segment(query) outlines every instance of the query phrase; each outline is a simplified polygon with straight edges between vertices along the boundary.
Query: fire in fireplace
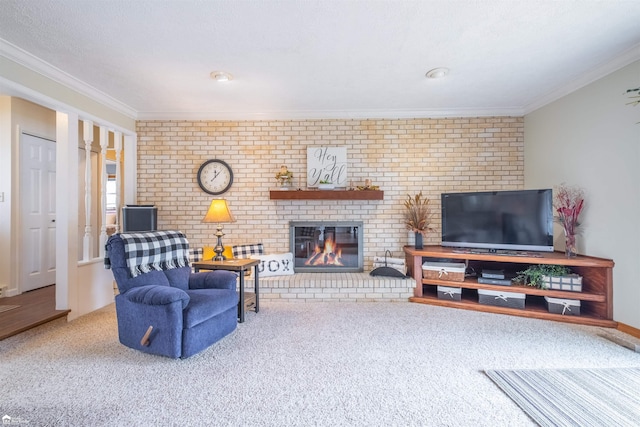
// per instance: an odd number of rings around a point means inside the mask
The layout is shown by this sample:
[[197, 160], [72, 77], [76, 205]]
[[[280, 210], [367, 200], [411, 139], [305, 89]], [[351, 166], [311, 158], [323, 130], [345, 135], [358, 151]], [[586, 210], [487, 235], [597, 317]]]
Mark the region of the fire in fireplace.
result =
[[359, 272], [363, 271], [363, 223], [350, 221], [330, 222], [290, 222], [290, 248], [294, 256], [294, 267], [297, 272]]
[[[306, 259], [304, 265], [308, 266], [321, 265], [319, 266], [328, 265], [344, 266], [342, 259], [342, 249], [336, 243], [332, 235], [331, 235], [324, 240], [324, 244], [321, 242], [316, 242], [312, 255]], [[321, 228], [320, 233], [325, 232]]]

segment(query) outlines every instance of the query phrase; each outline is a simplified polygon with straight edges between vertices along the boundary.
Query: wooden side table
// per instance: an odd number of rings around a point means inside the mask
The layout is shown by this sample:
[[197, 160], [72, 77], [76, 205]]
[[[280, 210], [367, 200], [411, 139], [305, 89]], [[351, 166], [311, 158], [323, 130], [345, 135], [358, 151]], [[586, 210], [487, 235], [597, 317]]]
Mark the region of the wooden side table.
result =
[[[255, 259], [234, 259], [222, 261], [203, 261], [191, 263], [196, 272], [203, 270], [222, 270], [235, 271], [239, 273], [239, 284], [240, 292], [238, 308], [238, 313], [239, 323], [245, 322], [245, 310], [252, 308], [257, 314], [259, 311], [259, 288], [258, 265], [260, 261]], [[254, 267], [254, 277], [255, 293], [245, 293], [244, 286], [244, 282], [245, 272], [249, 271], [251, 267]]]

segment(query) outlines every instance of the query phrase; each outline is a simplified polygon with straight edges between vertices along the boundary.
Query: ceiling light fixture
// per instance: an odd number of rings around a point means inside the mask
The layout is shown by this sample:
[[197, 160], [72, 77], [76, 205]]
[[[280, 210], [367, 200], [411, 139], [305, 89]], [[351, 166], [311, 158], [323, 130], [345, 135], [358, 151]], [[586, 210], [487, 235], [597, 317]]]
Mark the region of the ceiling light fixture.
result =
[[440, 67], [439, 68], [435, 68], [431, 70], [430, 70], [426, 73], [426, 77], [432, 79], [436, 79], [445, 77], [449, 72], [449, 68]]
[[229, 81], [233, 79], [232, 75], [226, 72], [222, 71], [214, 71], [210, 73], [210, 77], [215, 80], [219, 82], [225, 82]]

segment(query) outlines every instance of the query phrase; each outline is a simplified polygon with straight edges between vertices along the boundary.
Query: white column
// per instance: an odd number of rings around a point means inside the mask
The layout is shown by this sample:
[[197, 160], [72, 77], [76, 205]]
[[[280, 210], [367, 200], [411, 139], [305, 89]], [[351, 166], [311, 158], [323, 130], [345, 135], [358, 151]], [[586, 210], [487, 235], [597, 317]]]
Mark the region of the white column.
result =
[[101, 188], [100, 192], [101, 196], [100, 212], [101, 216], [101, 224], [99, 256], [104, 258], [105, 246], [107, 238], [106, 227], [106, 187], [107, 181], [106, 158], [106, 154], [108, 146], [108, 136], [109, 132], [107, 128], [103, 126], [100, 126], [100, 140], [101, 154], [100, 158], [101, 170]]
[[68, 317], [69, 321], [77, 317], [78, 303], [78, 284], [77, 269], [79, 250], [78, 227], [79, 197], [78, 174], [78, 155], [79, 139], [78, 130], [79, 122], [77, 114], [57, 112], [56, 117], [56, 274], [56, 310], [71, 309], [72, 311]]
[[83, 240], [83, 260], [87, 261], [93, 258], [93, 242], [91, 218], [92, 197], [91, 196], [92, 169], [91, 158], [91, 151], [93, 139], [93, 121], [83, 120], [83, 139], [85, 143], [85, 181], [84, 185], [85, 201], [85, 230]]
[[124, 148], [123, 146], [125, 160], [124, 165], [124, 204], [136, 204], [137, 200], [137, 134], [127, 134], [124, 138]]
[[121, 176], [121, 162], [122, 140], [122, 132], [114, 132], [114, 144], [116, 164], [116, 218], [115, 231], [117, 234], [120, 230], [120, 223], [121, 201], [122, 200], [121, 193], [121, 185], [122, 181]]

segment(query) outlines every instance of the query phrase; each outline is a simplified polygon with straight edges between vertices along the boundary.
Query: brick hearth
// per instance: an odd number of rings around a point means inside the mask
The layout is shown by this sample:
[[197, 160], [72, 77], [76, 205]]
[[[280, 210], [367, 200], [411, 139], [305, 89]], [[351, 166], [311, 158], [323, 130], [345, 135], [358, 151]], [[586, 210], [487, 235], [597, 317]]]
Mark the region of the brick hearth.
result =
[[[280, 301], [323, 302], [332, 301], [375, 302], [382, 301], [395, 302], [406, 302], [413, 294], [414, 280], [410, 278], [398, 278], [375, 276], [370, 276], [368, 272], [356, 273], [337, 273], [297, 273], [293, 275], [283, 276], [261, 277], [259, 280], [261, 301]], [[247, 279], [247, 288], [252, 288], [252, 279]]]

